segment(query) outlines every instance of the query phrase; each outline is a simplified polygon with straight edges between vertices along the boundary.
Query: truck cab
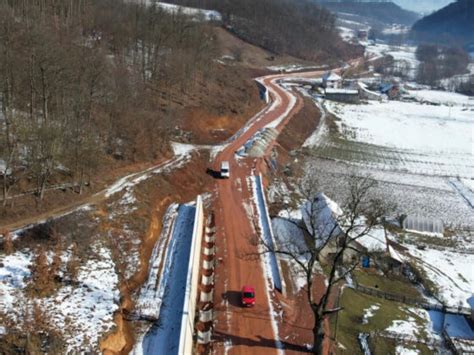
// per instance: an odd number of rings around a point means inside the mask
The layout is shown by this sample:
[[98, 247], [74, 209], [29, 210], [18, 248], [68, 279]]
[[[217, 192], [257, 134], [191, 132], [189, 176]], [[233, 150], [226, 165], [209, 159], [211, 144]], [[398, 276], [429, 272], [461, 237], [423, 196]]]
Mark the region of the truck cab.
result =
[[220, 177], [223, 178], [229, 178], [230, 176], [230, 166], [228, 161], [222, 161], [220, 169]]

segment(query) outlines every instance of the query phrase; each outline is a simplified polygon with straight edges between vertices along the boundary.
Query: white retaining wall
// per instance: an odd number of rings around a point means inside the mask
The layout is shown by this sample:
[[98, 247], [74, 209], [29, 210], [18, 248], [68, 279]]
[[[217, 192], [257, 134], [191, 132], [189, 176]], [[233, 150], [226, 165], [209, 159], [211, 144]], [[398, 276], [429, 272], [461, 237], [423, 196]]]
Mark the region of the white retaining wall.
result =
[[178, 354], [183, 355], [192, 354], [193, 344], [194, 322], [196, 306], [198, 283], [198, 279], [200, 268], [200, 263], [201, 245], [204, 227], [204, 217], [202, 197], [199, 195], [196, 201], [196, 211], [194, 223], [192, 242], [187, 276], [185, 296], [181, 326], [179, 349]]

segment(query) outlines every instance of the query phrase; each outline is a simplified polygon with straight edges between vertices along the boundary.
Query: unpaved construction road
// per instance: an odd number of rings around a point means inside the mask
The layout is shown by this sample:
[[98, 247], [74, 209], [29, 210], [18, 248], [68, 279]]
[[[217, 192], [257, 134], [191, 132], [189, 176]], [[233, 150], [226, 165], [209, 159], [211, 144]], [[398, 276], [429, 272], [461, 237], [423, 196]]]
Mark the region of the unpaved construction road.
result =
[[[257, 255], [257, 247], [249, 240], [255, 233], [254, 218], [248, 214], [252, 192], [247, 179], [253, 175], [265, 172], [266, 167], [264, 158], [235, 158], [235, 152], [259, 130], [270, 124], [280, 132], [286, 124], [302, 107], [303, 101], [298, 95], [279, 86], [276, 82], [282, 79], [289, 79], [297, 77], [320, 77], [322, 72], [310, 72], [302, 74], [275, 75], [262, 78], [261, 83], [268, 89], [272, 101], [265, 111], [253, 118], [246, 130], [218, 154], [213, 164], [213, 169], [217, 171], [222, 161], [230, 161], [230, 179], [217, 180], [215, 188], [215, 203], [214, 207], [216, 226], [216, 242], [218, 263], [216, 267], [215, 306], [217, 321], [214, 331], [215, 349], [217, 353], [248, 354], [278, 353], [283, 346], [285, 353], [298, 353], [305, 349], [302, 343], [296, 344], [280, 343], [279, 339], [285, 339], [284, 334], [280, 334], [282, 327], [271, 312], [274, 308], [270, 303], [274, 298], [281, 297], [273, 292], [267, 293], [267, 278], [264, 266]], [[256, 305], [252, 308], [243, 308], [240, 304], [240, 291], [243, 285], [253, 285], [256, 290]], [[293, 316], [297, 319], [301, 314], [293, 310]], [[265, 153], [270, 154], [271, 144]], [[311, 335], [311, 329], [303, 330]], [[296, 325], [298, 320], [294, 319]]]

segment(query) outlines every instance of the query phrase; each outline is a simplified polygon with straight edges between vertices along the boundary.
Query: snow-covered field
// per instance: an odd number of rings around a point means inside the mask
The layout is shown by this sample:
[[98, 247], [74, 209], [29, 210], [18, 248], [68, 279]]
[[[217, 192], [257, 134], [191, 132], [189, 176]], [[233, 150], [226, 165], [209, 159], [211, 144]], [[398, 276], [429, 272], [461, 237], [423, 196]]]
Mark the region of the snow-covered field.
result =
[[[444, 105], [424, 105], [414, 102], [400, 102], [396, 101], [382, 102], [372, 101], [365, 105], [354, 105], [326, 102], [327, 108], [342, 120], [337, 122], [339, 128], [346, 141], [375, 145], [374, 161], [366, 163], [378, 165], [381, 169], [394, 169], [419, 174], [443, 176], [458, 176], [469, 179], [474, 176], [473, 148], [474, 144], [474, 107], [457, 105], [450, 106]], [[441, 93], [440, 100], [445, 102], [450, 99], [457, 102], [468, 102], [462, 95]], [[423, 91], [419, 94], [434, 97], [434, 93]], [[359, 148], [355, 145], [352, 150]]]
[[178, 13], [193, 17], [199, 20], [210, 21], [222, 21], [222, 16], [218, 11], [187, 7], [178, 5], [159, 2], [151, 0], [145, 0], [145, 3], [149, 6], [155, 3], [161, 9], [166, 12], [173, 14], [178, 14]]
[[422, 89], [424, 90], [409, 90], [408, 94], [416, 99], [416, 100], [421, 101], [443, 105], [454, 106], [460, 106], [466, 109], [474, 109], [474, 99], [468, 96], [460, 94], [453, 92], [446, 91], [432, 90]]
[[433, 249], [428, 247], [422, 250], [413, 245], [405, 245], [408, 249], [410, 254], [419, 260], [419, 265], [425, 272], [430, 280], [434, 283], [438, 290], [441, 300], [450, 307], [469, 307], [467, 300], [473, 295], [474, 287], [474, 253], [470, 252], [463, 252], [461, 247], [456, 250], [452, 250], [442, 249], [443, 250]]
[[[49, 297], [37, 299], [35, 302], [43, 312], [46, 323], [61, 334], [67, 345], [67, 353], [87, 352], [98, 348], [98, 342], [101, 336], [113, 327], [113, 314], [118, 308], [119, 297], [118, 278], [110, 251], [95, 243], [91, 248], [91, 257], [80, 267], [76, 283], [72, 285], [64, 284]], [[31, 271], [32, 255], [27, 250], [0, 257], [0, 313], [12, 320], [21, 328], [22, 322], [25, 318], [24, 310], [32, 307], [32, 302], [27, 299], [25, 292], [31, 278]]]
[[413, 79], [416, 77], [417, 70], [420, 63], [416, 58], [416, 46], [395, 46], [379, 43], [372, 45], [366, 42], [360, 43], [366, 46], [366, 54], [369, 56], [370, 60], [375, 60], [387, 56], [393, 57], [395, 64], [407, 66], [406, 67], [408, 70], [408, 76]]

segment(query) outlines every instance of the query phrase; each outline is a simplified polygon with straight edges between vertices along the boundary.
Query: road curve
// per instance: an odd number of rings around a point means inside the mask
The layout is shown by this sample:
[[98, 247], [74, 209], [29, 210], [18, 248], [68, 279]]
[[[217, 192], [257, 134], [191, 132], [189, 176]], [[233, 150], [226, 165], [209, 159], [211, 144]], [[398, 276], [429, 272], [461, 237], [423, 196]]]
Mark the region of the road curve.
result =
[[[234, 153], [259, 130], [270, 124], [280, 132], [292, 116], [300, 110], [304, 103], [299, 95], [278, 85], [280, 79], [319, 77], [324, 73], [322, 71], [304, 73], [272, 75], [257, 79], [269, 92], [271, 100], [266, 109], [250, 120], [246, 129], [238, 134], [216, 157], [213, 163], [213, 169], [217, 171], [222, 161], [230, 161], [230, 179], [215, 181], [215, 203], [214, 208], [216, 224], [216, 240], [218, 263], [216, 271], [215, 305], [217, 320], [214, 335], [216, 353], [249, 354], [267, 354], [279, 352], [277, 340], [279, 339], [272, 326], [271, 304], [266, 291], [267, 284], [262, 263], [259, 258], [248, 256], [257, 252], [256, 247], [248, 240], [254, 233], [254, 220], [248, 207], [251, 197], [251, 188], [248, 184], [248, 177], [265, 169], [264, 158], [241, 158], [237, 161]], [[257, 303], [254, 308], [241, 308], [239, 294], [243, 285], [253, 285], [256, 289]], [[271, 150], [271, 145], [267, 150], [267, 155]], [[292, 352], [286, 349], [286, 353]]]

